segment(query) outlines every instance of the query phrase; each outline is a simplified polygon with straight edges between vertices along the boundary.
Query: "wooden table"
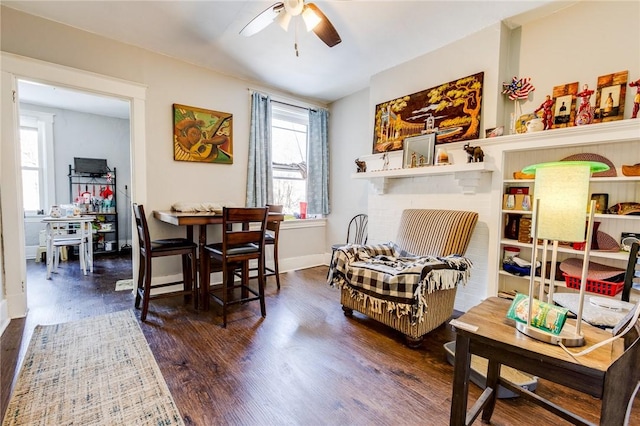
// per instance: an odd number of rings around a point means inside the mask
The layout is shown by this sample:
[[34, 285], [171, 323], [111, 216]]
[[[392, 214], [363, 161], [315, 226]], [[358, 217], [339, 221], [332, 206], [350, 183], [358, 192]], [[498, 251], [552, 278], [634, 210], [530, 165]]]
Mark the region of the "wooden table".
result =
[[[186, 238], [193, 240], [194, 234], [193, 227], [198, 225], [198, 243], [199, 269], [199, 282], [200, 290], [199, 305], [200, 309], [209, 310], [209, 294], [210, 278], [206, 271], [206, 265], [203, 260], [209, 258], [205, 248], [207, 241], [207, 226], [214, 224], [222, 224], [222, 216], [221, 212], [187, 212], [165, 211], [159, 211], [153, 210], [153, 217], [163, 222], [178, 226], [186, 226]], [[284, 213], [269, 213], [268, 221], [284, 221]]]
[[[521, 334], [509, 322], [505, 316], [511, 301], [492, 297], [471, 309], [457, 320], [463, 324], [453, 325], [457, 333], [453, 390], [450, 425], [467, 425], [472, 423], [482, 410], [482, 421], [489, 423], [495, 404], [498, 384], [517, 393], [528, 400], [575, 424], [592, 424], [529, 391], [513, 385], [500, 377], [500, 365], [506, 365], [593, 396], [602, 399], [600, 425], [623, 425], [628, 404], [632, 402], [634, 391], [640, 379], [640, 342], [635, 329], [628, 333], [624, 339], [619, 339], [575, 360], [560, 347], [544, 343]], [[467, 405], [471, 354], [488, 359], [487, 385], [485, 390], [467, 415]], [[583, 323], [583, 332], [586, 342], [586, 347], [569, 349], [576, 352], [612, 337], [610, 333]], [[467, 324], [478, 328], [467, 328]], [[522, 421], [526, 423], [525, 412]], [[629, 347], [625, 352], [625, 344]]]

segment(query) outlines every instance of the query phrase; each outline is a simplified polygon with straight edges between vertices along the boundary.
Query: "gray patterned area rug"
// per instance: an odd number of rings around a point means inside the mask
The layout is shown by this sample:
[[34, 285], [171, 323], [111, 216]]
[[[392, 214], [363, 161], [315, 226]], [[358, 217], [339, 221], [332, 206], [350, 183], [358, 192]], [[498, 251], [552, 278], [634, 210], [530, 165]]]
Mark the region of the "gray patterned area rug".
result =
[[160, 425], [165, 426], [184, 425], [183, 421], [139, 325], [132, 311], [122, 311], [68, 323], [36, 327], [31, 340], [3, 421], [2, 425]]

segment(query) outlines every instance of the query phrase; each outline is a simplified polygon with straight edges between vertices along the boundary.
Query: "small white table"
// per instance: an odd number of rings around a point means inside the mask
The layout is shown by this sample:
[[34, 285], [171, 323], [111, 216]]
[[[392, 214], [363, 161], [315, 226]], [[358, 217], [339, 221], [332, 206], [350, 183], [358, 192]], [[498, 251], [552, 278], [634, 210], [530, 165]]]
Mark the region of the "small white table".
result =
[[[87, 265], [90, 272], [93, 272], [93, 253], [92, 230], [91, 224], [96, 218], [92, 216], [73, 216], [60, 218], [48, 217], [43, 218], [42, 222], [46, 224], [47, 246], [47, 273], [46, 278], [51, 280], [51, 273], [58, 267], [58, 257], [57, 248], [64, 246], [79, 246], [80, 265], [84, 275], [87, 275]], [[54, 247], [56, 251], [54, 254]]]

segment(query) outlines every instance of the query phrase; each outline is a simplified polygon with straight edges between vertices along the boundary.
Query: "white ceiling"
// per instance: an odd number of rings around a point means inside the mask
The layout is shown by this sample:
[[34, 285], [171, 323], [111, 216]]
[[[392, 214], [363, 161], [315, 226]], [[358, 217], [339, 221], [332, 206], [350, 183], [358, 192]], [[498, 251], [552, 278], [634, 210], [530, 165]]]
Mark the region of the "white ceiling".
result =
[[294, 53], [294, 21], [286, 33], [275, 22], [251, 38], [242, 36], [238, 33], [254, 17], [273, 4], [274, 0], [146, 1], [2, 1], [3, 5], [179, 59], [298, 96], [328, 103], [367, 87], [372, 75], [437, 49], [502, 20], [517, 26], [533, 16], [539, 16], [572, 3], [551, 0], [455, 1], [436, 1], [316, 0], [316, 4], [331, 21], [342, 38], [342, 42], [331, 49], [313, 34], [305, 32], [301, 24], [298, 33], [299, 58]]
[[115, 98], [102, 96], [83, 92], [26, 81], [19, 81], [18, 88], [18, 92], [20, 101], [49, 107], [66, 109], [70, 110], [124, 119], [129, 119], [129, 102]]

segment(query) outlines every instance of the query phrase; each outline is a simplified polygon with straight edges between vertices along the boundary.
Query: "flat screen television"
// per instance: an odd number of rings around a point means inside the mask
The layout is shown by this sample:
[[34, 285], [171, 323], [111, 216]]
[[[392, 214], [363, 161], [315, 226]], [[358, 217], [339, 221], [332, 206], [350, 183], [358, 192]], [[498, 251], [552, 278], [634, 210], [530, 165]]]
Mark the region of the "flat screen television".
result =
[[110, 171], [109, 167], [107, 165], [107, 159], [82, 158], [74, 157], [74, 171], [76, 174], [93, 175], [101, 175], [105, 174]]

